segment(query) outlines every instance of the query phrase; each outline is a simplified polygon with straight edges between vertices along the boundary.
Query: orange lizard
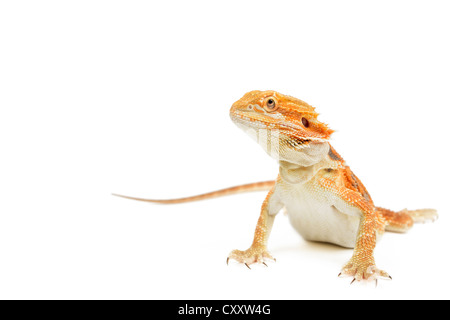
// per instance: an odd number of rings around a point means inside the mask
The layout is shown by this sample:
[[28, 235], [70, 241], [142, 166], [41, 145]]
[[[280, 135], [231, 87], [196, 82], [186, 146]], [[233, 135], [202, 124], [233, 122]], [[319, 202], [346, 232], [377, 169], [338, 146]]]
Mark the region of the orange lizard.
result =
[[388, 273], [376, 267], [374, 257], [375, 246], [384, 231], [406, 232], [414, 223], [437, 219], [437, 212], [432, 209], [392, 211], [375, 206], [370, 195], [362, 183], [350, 169], [343, 159], [328, 142], [333, 131], [317, 119], [318, 115], [313, 107], [298, 99], [272, 91], [250, 91], [231, 106], [230, 115], [234, 123], [257, 141], [269, 155], [279, 161], [279, 175], [275, 181], [258, 182], [225, 189], [187, 198], [160, 200], [144, 199], [122, 196], [131, 199], [164, 204], [188, 202], [243, 192], [265, 190], [270, 190], [263, 204], [254, 235], [254, 239], [249, 249], [243, 251], [233, 250], [226, 260], [233, 259], [248, 266], [254, 263], [264, 263], [265, 259], [275, 260], [267, 250], [268, 239], [276, 214], [284, 207], [292, 225], [306, 240], [326, 242], [349, 248], [354, 248], [352, 257], [343, 267], [340, 274], [353, 277], [352, 282], [363, 280], [376, 280], [380, 278], [391, 278]]

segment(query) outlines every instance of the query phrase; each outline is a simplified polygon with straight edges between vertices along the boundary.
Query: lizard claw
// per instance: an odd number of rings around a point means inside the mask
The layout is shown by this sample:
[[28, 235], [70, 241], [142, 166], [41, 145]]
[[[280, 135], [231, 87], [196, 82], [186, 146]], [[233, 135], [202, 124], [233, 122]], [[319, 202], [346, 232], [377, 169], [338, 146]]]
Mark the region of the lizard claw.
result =
[[242, 263], [250, 269], [250, 264], [256, 263], [260, 263], [268, 267], [264, 260], [266, 259], [276, 261], [267, 251], [265, 248], [252, 248], [252, 247], [244, 251], [236, 250], [232, 251], [227, 258], [227, 265], [230, 259], [230, 258], [237, 261], [237, 262]]
[[386, 272], [377, 268], [375, 264], [369, 263], [360, 263], [352, 261], [343, 267], [342, 272], [337, 276], [345, 275], [354, 277], [350, 284], [351, 285], [356, 281], [360, 281], [364, 280], [369, 281], [373, 281], [374, 279], [376, 286], [378, 279], [392, 279], [392, 277]]

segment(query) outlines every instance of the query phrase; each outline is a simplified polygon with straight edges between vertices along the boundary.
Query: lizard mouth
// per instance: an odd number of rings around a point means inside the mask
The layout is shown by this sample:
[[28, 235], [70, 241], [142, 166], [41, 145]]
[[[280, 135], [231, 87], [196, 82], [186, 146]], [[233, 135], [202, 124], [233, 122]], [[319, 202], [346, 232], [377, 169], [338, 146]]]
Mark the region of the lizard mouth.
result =
[[[248, 129], [269, 129], [271, 125], [262, 115], [252, 115], [248, 112], [236, 110], [235, 111], [230, 113], [230, 116], [233, 122], [240, 127], [244, 129], [244, 127]], [[273, 127], [275, 128], [275, 124]]]
[[281, 123], [277, 125], [281, 128], [278, 130], [282, 130], [289, 136], [290, 136], [294, 143], [301, 143], [299, 142], [308, 143], [316, 143], [314, 142], [320, 143], [328, 141], [328, 139], [317, 137], [315, 137], [309, 134], [301, 127], [297, 125], [288, 123]]
[[278, 134], [281, 140], [286, 141], [287, 145], [299, 148], [308, 146], [311, 143], [319, 143], [326, 142], [328, 139], [313, 136], [306, 132], [304, 128], [294, 123], [288, 123], [280, 119], [276, 119], [272, 117], [267, 118], [266, 115], [262, 115], [238, 110], [236, 110], [229, 114], [233, 122], [239, 127], [245, 131], [251, 130], [255, 131], [264, 130], [269, 130], [274, 135]]

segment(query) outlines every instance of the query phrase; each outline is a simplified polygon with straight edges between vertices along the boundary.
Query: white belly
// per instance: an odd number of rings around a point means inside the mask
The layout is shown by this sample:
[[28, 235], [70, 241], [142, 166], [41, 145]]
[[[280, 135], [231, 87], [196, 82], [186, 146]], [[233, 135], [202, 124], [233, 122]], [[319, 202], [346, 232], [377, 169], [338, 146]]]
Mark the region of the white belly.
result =
[[327, 198], [326, 194], [313, 192], [306, 185], [299, 185], [295, 189], [283, 194], [283, 199], [291, 224], [306, 240], [332, 243], [343, 247], [354, 248], [360, 221], [359, 215], [353, 212], [348, 214], [339, 211]]

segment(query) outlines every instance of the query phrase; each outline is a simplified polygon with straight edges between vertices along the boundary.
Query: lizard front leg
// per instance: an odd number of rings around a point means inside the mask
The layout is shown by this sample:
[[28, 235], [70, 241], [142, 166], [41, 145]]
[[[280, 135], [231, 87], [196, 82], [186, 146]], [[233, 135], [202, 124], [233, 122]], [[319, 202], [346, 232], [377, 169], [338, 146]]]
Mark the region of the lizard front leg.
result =
[[376, 280], [380, 277], [385, 278], [391, 278], [388, 273], [377, 268], [375, 264], [374, 251], [376, 243], [376, 239], [380, 223], [378, 220], [374, 210], [372, 211], [364, 212], [361, 218], [358, 234], [353, 254], [348, 263], [344, 265], [340, 274], [351, 276], [353, 276], [352, 284], [354, 281], [369, 280]]
[[334, 206], [340, 211], [346, 213], [358, 213], [360, 217], [359, 227], [353, 254], [348, 263], [344, 265], [340, 274], [344, 275], [353, 276], [353, 281], [368, 280], [375, 280], [380, 277], [385, 278], [391, 278], [386, 272], [377, 268], [375, 264], [374, 251], [378, 235], [384, 232], [385, 222], [384, 218], [377, 211], [373, 203], [358, 192], [347, 188], [343, 185], [336, 183], [336, 179], [329, 179], [325, 178], [320, 181], [320, 185], [333, 195], [334, 201]]
[[255, 263], [261, 263], [265, 265], [264, 259], [275, 260], [267, 250], [267, 243], [274, 221], [276, 215], [282, 206], [276, 200], [274, 194], [275, 187], [271, 189], [262, 205], [260, 216], [257, 223], [252, 244], [246, 251], [237, 250], [233, 250], [229, 255], [227, 259], [227, 264], [230, 258], [244, 264], [250, 269], [249, 265]]

